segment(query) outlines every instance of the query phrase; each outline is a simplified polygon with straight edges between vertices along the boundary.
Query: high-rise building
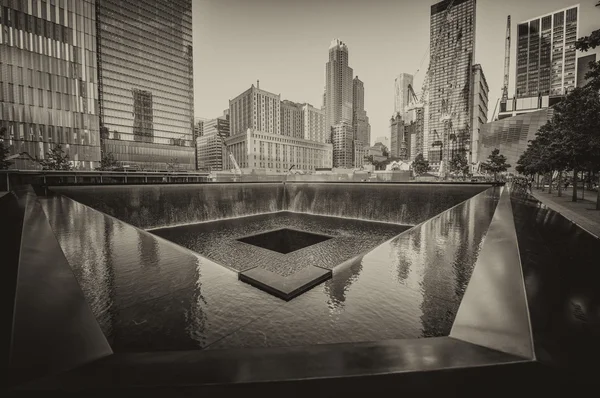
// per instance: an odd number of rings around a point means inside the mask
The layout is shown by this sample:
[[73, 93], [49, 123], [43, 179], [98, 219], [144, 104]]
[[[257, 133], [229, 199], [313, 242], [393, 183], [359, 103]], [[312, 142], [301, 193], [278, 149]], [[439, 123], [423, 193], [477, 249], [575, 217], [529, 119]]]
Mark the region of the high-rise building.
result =
[[349, 53], [347, 45], [338, 39], [334, 39], [329, 48], [329, 60], [326, 65], [326, 83], [325, 104], [327, 123], [327, 131], [331, 131], [331, 127], [342, 122], [352, 123], [353, 111], [352, 113], [353, 95], [353, 70], [348, 65], [349, 57]]
[[[0, 137], [12, 154], [27, 152], [31, 157], [44, 159], [46, 153], [59, 143], [76, 169], [91, 169], [96, 167], [100, 160], [99, 122], [96, 53], [96, 17], [94, 0], [73, 1], [0, 1], [0, 131], [6, 131]], [[14, 167], [20, 169], [33, 169], [41, 167], [37, 162], [16, 158]]]
[[411, 124], [405, 124], [400, 113], [396, 113], [390, 120], [391, 135], [390, 140], [390, 156], [394, 158], [398, 158], [402, 160], [408, 160], [410, 156], [410, 137], [408, 134], [407, 127]]
[[223, 170], [223, 160], [225, 156], [224, 140], [230, 136], [230, 125], [228, 116], [222, 116], [215, 119], [207, 120], [202, 123], [202, 135], [197, 138], [197, 148], [198, 170], [219, 171]]
[[570, 90], [576, 87], [577, 79], [576, 53], [575, 44], [578, 34], [579, 4], [519, 23], [517, 29], [516, 98], [544, 96], [563, 96]]
[[352, 127], [350, 123], [345, 121], [343, 121], [331, 127], [332, 142], [333, 148], [333, 167], [346, 168], [352, 168], [354, 165], [354, 135]]
[[589, 80], [584, 77], [590, 70], [590, 63], [596, 62], [596, 54], [592, 54], [585, 56], [579, 57], [577, 61], [577, 87], [582, 87], [586, 85]]
[[359, 168], [366, 164], [370, 164], [367, 159], [369, 154], [369, 150], [370, 146], [358, 140], [354, 140], [353, 146], [354, 150], [354, 167]]
[[326, 120], [325, 111], [321, 109], [318, 109], [309, 104], [304, 103], [302, 106], [304, 129], [303, 128], [304, 135], [303, 139], [319, 142], [326, 143], [330, 141], [330, 134], [326, 134], [326, 126], [325, 128]]
[[282, 135], [298, 138], [304, 138], [304, 134], [303, 105], [287, 100], [281, 101], [280, 110], [280, 122], [281, 124], [280, 131]]
[[399, 112], [403, 119], [406, 119], [404, 113], [408, 105], [410, 96], [408, 86], [413, 84], [413, 75], [405, 73], [400, 73], [395, 79], [394, 102], [394, 116]]
[[[471, 74], [475, 50], [476, 0], [456, 0], [452, 2], [447, 0], [431, 5], [430, 45], [432, 57], [430, 64], [428, 90], [429, 88], [427, 135], [426, 141], [429, 145], [426, 151], [426, 156], [433, 170], [437, 171], [440, 165], [443, 154], [446, 149], [468, 145], [470, 114], [470, 94]], [[444, 117], [451, 117], [451, 132], [445, 132], [445, 122]], [[444, 149], [444, 143], [449, 147]]]
[[193, 106], [192, 7], [191, 0], [97, 0], [95, 12], [97, 19], [96, 31], [98, 35], [98, 74], [100, 109], [100, 124], [103, 128], [102, 141], [103, 152], [112, 153], [120, 164], [149, 169], [165, 169], [169, 163], [176, 163], [179, 169], [190, 170], [195, 168], [195, 147], [193, 139]]
[[229, 102], [229, 109], [231, 129], [231, 135], [241, 134], [245, 134], [249, 128], [272, 134], [281, 134], [281, 103], [280, 96], [263, 90], [253, 85], [250, 88]]
[[353, 127], [355, 139], [367, 145], [370, 145], [370, 127], [369, 120], [364, 105], [364, 84], [357, 76], [353, 80]]
[[471, 92], [472, 104], [471, 102], [472, 117], [471, 126], [472, 135], [470, 139], [471, 144], [470, 148], [471, 156], [467, 159], [471, 162], [477, 162], [479, 158], [478, 150], [479, 146], [480, 132], [483, 125], [487, 123], [488, 117], [488, 100], [489, 88], [481, 65], [477, 64], [473, 66], [472, 76]]

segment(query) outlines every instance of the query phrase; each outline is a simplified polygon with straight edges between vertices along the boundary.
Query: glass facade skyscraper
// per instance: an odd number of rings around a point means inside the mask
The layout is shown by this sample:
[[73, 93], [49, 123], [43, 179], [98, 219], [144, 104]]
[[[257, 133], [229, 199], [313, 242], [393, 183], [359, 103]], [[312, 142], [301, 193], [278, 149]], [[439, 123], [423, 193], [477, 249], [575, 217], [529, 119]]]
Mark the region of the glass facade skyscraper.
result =
[[148, 169], [167, 169], [167, 164], [175, 164], [179, 170], [190, 170], [195, 168], [195, 147], [193, 139], [193, 106], [192, 7], [191, 0], [96, 0], [98, 43], [100, 114], [102, 149], [107, 153], [112, 153], [119, 164]]
[[575, 44], [578, 34], [579, 5], [577, 5], [526, 21], [518, 23], [516, 85], [516, 94], [517, 98], [531, 97], [540, 95], [545, 96], [561, 96], [576, 87], [577, 77], [576, 52]]
[[[27, 152], [31, 157], [43, 159], [48, 151], [58, 144], [62, 145], [76, 169], [90, 169], [96, 167], [100, 159], [98, 92], [97, 88], [96, 25], [95, 0], [32, 0], [22, 1], [0, 0], [0, 130], [5, 132], [0, 137], [13, 154]], [[13, 167], [20, 169], [33, 169], [40, 168], [39, 164], [30, 160], [16, 159]]]

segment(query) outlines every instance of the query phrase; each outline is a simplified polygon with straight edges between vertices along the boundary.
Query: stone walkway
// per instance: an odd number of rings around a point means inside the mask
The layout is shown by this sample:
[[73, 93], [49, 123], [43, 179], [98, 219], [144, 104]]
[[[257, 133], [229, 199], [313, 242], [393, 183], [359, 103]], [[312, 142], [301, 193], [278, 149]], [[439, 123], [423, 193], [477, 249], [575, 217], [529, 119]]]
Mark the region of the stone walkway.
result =
[[[600, 239], [600, 211], [595, 210], [597, 192], [591, 191], [586, 191], [584, 200], [579, 199], [576, 203], [571, 201], [572, 195], [572, 189], [570, 188], [563, 192], [563, 197], [558, 197], [554, 190], [550, 195], [547, 191], [543, 192], [537, 189], [533, 189], [533, 196], [545, 205], [549, 207], [553, 210], [559, 213], [596, 237]], [[581, 198], [581, 191], [578, 191], [578, 197]]]

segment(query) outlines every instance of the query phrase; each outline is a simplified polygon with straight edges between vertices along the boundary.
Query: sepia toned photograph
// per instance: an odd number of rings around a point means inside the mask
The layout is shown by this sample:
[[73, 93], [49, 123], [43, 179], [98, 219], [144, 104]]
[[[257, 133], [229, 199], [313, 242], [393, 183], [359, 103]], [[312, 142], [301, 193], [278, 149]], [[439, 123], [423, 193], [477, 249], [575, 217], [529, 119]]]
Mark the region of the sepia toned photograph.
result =
[[2, 397], [238, 397], [249, 394], [264, 397], [350, 397], [354, 396], [455, 397], [588, 397], [600, 386], [600, 0], [31, 0], [0, 0], [0, 267], [3, 281], [4, 371]]

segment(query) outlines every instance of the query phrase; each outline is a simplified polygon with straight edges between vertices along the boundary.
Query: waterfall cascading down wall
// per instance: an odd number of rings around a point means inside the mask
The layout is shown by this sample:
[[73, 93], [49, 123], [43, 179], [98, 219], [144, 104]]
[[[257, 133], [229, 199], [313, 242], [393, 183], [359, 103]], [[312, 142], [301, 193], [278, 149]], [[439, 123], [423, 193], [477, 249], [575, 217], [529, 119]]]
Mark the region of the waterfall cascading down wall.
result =
[[317, 183], [287, 183], [285, 193], [285, 210], [294, 212], [375, 221], [391, 222], [407, 225], [416, 225], [464, 201], [489, 188], [487, 185], [397, 184]]
[[197, 185], [90, 186], [73, 186], [51, 187], [51, 190], [140, 228], [149, 229], [284, 211], [375, 221], [390, 222], [407, 225], [416, 225], [466, 200], [487, 189], [489, 185], [402, 184], [318, 183], [255, 183], [221, 184], [216, 183]]
[[217, 184], [200, 185], [152, 185], [130, 186], [84, 186], [52, 187], [51, 191], [61, 194], [142, 229], [149, 229], [247, 216], [281, 211], [285, 187], [281, 183]]

